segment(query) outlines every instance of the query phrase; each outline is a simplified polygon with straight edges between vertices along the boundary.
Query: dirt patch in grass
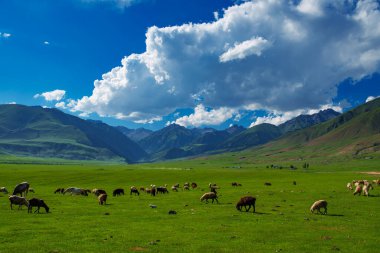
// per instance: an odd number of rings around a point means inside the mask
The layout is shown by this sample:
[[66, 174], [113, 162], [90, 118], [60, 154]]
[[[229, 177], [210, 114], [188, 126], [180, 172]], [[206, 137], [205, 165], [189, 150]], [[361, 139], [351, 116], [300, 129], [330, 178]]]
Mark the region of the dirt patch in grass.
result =
[[375, 175], [380, 175], [380, 172], [376, 171], [373, 171], [369, 172], [358, 172], [362, 174]]
[[147, 250], [146, 248], [138, 247], [137, 247], [130, 248], [131, 251], [136, 252], [141, 252]]

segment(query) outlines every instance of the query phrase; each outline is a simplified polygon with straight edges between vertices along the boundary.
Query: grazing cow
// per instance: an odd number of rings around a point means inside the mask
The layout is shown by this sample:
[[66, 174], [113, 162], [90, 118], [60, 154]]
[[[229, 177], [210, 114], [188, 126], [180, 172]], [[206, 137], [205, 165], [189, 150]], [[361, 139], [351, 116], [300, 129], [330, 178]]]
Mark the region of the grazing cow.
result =
[[38, 208], [34, 211], [39, 213], [40, 207], [44, 207], [46, 211], [46, 213], [49, 213], [49, 208], [44, 201], [45, 200], [34, 198], [33, 198], [29, 200], [28, 211], [28, 213], [32, 213], [32, 207], [36, 207]]
[[134, 186], [133, 185], [130, 189], [130, 194], [131, 196], [133, 192], [134, 195], [139, 195], [139, 193], [138, 189]]
[[[255, 212], [255, 204], [256, 198], [251, 196], [245, 196], [240, 199], [236, 205], [237, 210], [242, 211], [242, 207], [244, 206], [246, 212], [248, 212], [250, 209], [252, 205], [253, 207], [253, 212]], [[248, 205], [248, 210], [247, 208]]]
[[0, 190], [0, 192], [4, 192], [2, 193], [8, 194], [8, 190], [4, 187], [1, 187]]
[[197, 184], [194, 182], [192, 182], [191, 185], [192, 189], [196, 189], [197, 188]]
[[10, 197], [9, 195], [10, 205], [11, 209], [13, 209], [13, 204], [18, 205], [19, 205], [19, 208], [17, 209], [22, 209], [22, 205], [24, 205], [28, 207], [29, 204], [25, 197], [20, 197], [16, 195], [11, 195]]
[[13, 192], [13, 196], [14, 195], [20, 194], [21, 198], [24, 192], [25, 197], [27, 194], [29, 189], [29, 185], [30, 186], [28, 182], [23, 182], [17, 185], [16, 186]]
[[75, 187], [70, 187], [66, 189], [63, 193], [63, 194], [70, 193], [72, 195], [79, 195], [88, 196], [87, 192], [83, 189]]
[[124, 195], [124, 189], [120, 188], [116, 189], [113, 191], [113, 196], [116, 197], [114, 196], [119, 196]]
[[107, 194], [100, 194], [98, 197], [99, 205], [101, 205], [106, 204], [107, 196]]

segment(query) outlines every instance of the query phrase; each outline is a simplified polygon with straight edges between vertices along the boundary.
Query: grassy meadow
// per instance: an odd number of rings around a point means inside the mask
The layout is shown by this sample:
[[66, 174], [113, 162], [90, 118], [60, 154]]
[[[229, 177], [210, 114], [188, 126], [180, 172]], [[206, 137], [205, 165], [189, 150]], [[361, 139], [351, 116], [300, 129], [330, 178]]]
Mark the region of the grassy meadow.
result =
[[[380, 187], [375, 185], [370, 197], [356, 196], [346, 189], [346, 183], [356, 179], [379, 179], [380, 175], [359, 174], [359, 171], [376, 171], [378, 160], [365, 160], [345, 162], [341, 161], [331, 165], [320, 162], [311, 163], [309, 169], [303, 169], [301, 162], [296, 163], [298, 170], [266, 168], [268, 163], [256, 164], [236, 156], [234, 161], [223, 155], [214, 160], [202, 158], [189, 161], [178, 161], [165, 163], [129, 165], [81, 164], [54, 165], [44, 164], [0, 164], [0, 187], [5, 186], [10, 192], [17, 183], [27, 180], [36, 191], [28, 194], [28, 198], [35, 197], [44, 199], [52, 212], [47, 214], [43, 208], [40, 214], [29, 214], [24, 206], [22, 210], [10, 209], [8, 195], [0, 193], [0, 252], [273, 252], [373, 252], [378, 248], [380, 225]], [[173, 192], [153, 197], [143, 192], [138, 196], [129, 196], [129, 186], [172, 185], [176, 183], [195, 182], [199, 185], [196, 190]], [[104, 188], [109, 195], [106, 206], [99, 206], [95, 196], [76, 196], [53, 194], [55, 188], [71, 186], [85, 188]], [[243, 195], [257, 196], [256, 213], [238, 212], [234, 206]], [[201, 203], [199, 197], [207, 191], [209, 182], [217, 183], [221, 187], [218, 192], [219, 204]], [[328, 215], [312, 215], [309, 210], [312, 203], [320, 198], [328, 201]], [[112, 197], [112, 190], [119, 187], [125, 188], [126, 196]], [[241, 183], [242, 187], [231, 187], [233, 181]], [[169, 215], [168, 210], [175, 210], [177, 215]], [[156, 205], [155, 209], [149, 208], [150, 203]], [[265, 186], [264, 182], [270, 182], [272, 186]]]

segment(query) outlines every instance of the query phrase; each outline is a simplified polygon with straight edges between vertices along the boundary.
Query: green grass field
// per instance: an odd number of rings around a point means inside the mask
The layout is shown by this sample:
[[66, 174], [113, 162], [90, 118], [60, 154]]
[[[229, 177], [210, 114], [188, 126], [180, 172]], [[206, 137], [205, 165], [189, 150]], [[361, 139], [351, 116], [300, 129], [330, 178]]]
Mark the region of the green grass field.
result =
[[[380, 187], [376, 186], [370, 197], [356, 196], [346, 189], [346, 183], [354, 179], [378, 179], [379, 175], [358, 174], [358, 171], [376, 171], [377, 162], [373, 160], [352, 162], [349, 166], [342, 161], [331, 165], [321, 163], [306, 170], [300, 168], [300, 162], [297, 170], [280, 169], [267, 169], [265, 165], [253, 165], [240, 158], [228, 163], [226, 156], [221, 156], [219, 161], [203, 159], [156, 164], [124, 165], [82, 164], [52, 165], [30, 164], [0, 164], [0, 187], [5, 185], [11, 192], [17, 183], [28, 181], [36, 192], [27, 194], [29, 198], [34, 197], [43, 198], [52, 211], [48, 215], [42, 208], [40, 214], [28, 214], [26, 208], [10, 210], [8, 196], [0, 192], [0, 252], [355, 252], [375, 252], [379, 245], [380, 217]], [[154, 197], [141, 192], [140, 196], [129, 196], [129, 186], [170, 185], [177, 183], [195, 182], [200, 186], [196, 190], [174, 192]], [[52, 193], [57, 187], [105, 188], [109, 196], [106, 206], [99, 206], [95, 196], [65, 196]], [[257, 196], [256, 213], [237, 212], [235, 203], [244, 195]], [[219, 192], [219, 204], [201, 203], [199, 198], [207, 189], [209, 182], [217, 183], [221, 188]], [[319, 199], [326, 199], [328, 203], [328, 215], [312, 215], [309, 210], [312, 203]], [[126, 196], [112, 198], [112, 190], [119, 187], [126, 189]], [[243, 187], [231, 187], [233, 181], [241, 183]], [[168, 215], [169, 210], [176, 210], [178, 215]], [[273, 186], [265, 186], [263, 182], [271, 182]], [[149, 204], [157, 205], [156, 209], [149, 208]]]

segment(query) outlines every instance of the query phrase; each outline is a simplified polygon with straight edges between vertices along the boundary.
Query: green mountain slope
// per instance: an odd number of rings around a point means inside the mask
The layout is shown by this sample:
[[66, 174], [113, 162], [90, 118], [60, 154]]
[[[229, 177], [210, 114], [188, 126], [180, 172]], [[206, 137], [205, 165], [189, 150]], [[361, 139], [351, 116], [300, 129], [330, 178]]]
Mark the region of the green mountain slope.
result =
[[228, 139], [222, 144], [219, 147], [219, 149], [235, 150], [239, 150], [263, 144], [275, 139], [281, 136], [282, 132], [280, 128], [271, 124], [264, 123], [247, 129], [239, 134]]
[[168, 150], [172, 148], [177, 148], [185, 146], [189, 144], [194, 141], [194, 139], [198, 136], [197, 132], [175, 124], [172, 124], [158, 131], [154, 132], [147, 137], [143, 139], [138, 142], [143, 149], [150, 154], [165, 151], [163, 150]]
[[114, 128], [103, 123], [95, 121], [87, 121], [71, 115], [66, 114], [56, 109], [47, 109], [37, 106], [30, 107], [21, 105], [0, 105], [0, 149], [2, 153], [16, 155], [44, 157], [52, 157], [68, 159], [84, 160], [96, 160], [121, 159], [131, 162], [135, 162], [147, 154], [135, 143]]
[[252, 150], [255, 154], [270, 157], [286, 157], [294, 159], [299, 159], [307, 157], [348, 156], [359, 156], [369, 154], [378, 154], [380, 151], [380, 99], [377, 99], [360, 106], [326, 122], [304, 129], [289, 133], [277, 140], [269, 143], [259, 148]]

